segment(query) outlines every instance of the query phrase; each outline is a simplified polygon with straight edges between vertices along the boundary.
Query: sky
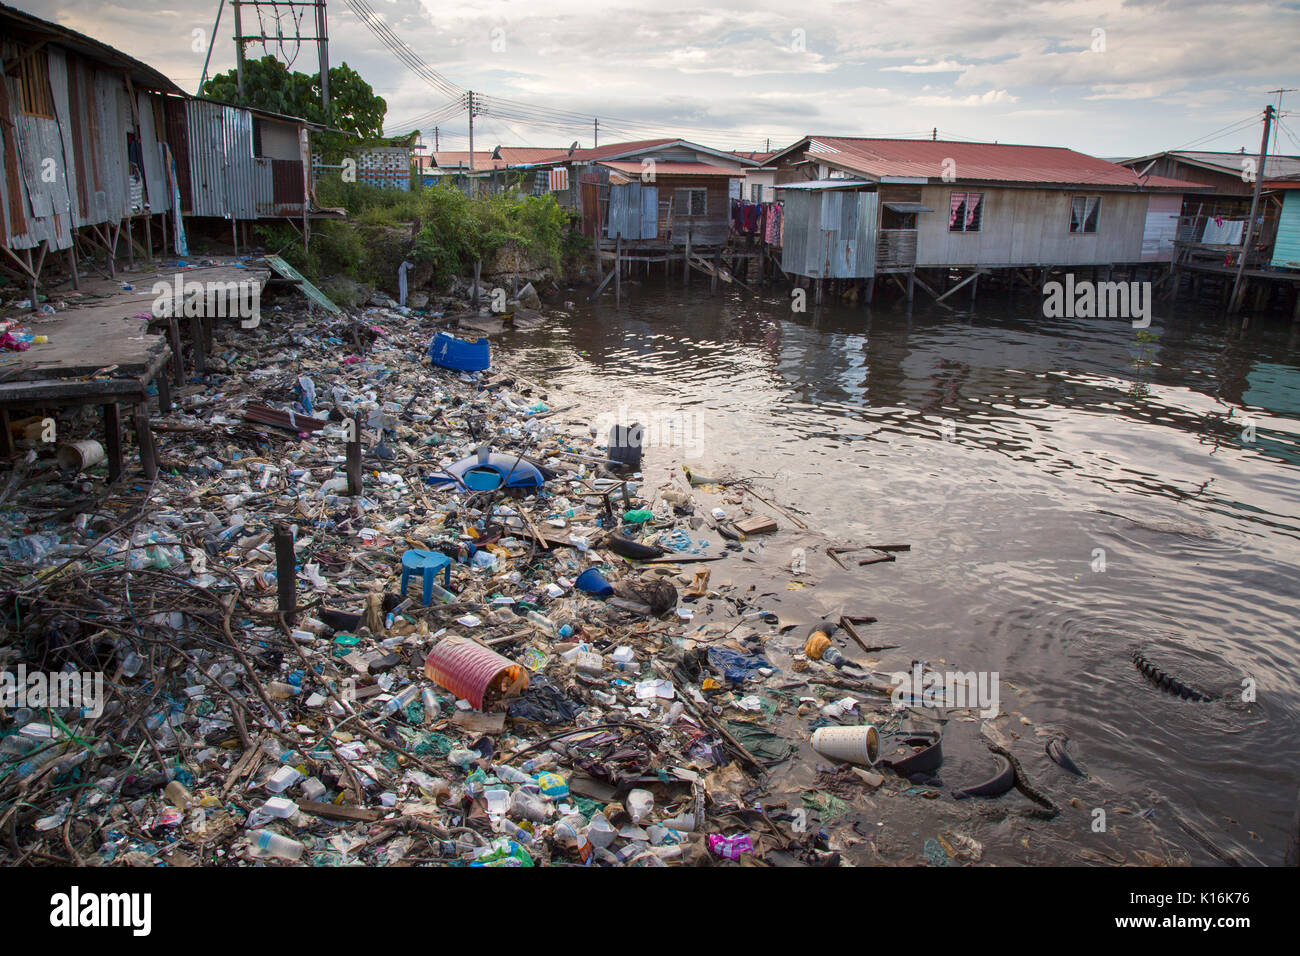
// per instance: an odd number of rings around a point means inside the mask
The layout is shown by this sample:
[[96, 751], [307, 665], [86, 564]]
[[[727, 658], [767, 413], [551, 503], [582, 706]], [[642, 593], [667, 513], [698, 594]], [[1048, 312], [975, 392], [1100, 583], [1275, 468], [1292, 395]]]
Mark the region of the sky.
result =
[[[805, 134], [926, 137], [1064, 146], [1102, 157], [1133, 157], [1176, 147], [1258, 152], [1264, 104], [1277, 102], [1276, 88], [1300, 87], [1300, 0], [1248, 3], [1201, 0], [963, 0], [755, 0], [745, 3], [702, 0], [477, 0], [465, 5], [423, 0], [328, 0], [329, 62], [355, 68], [389, 104], [386, 133], [418, 127], [431, 148], [435, 122], [441, 149], [465, 149], [468, 126], [462, 89], [486, 95], [484, 113], [475, 118], [475, 147], [592, 145], [592, 116], [600, 116], [599, 143], [674, 135], [721, 149], [759, 150], [787, 146]], [[219, 0], [5, 0], [10, 4], [113, 45], [161, 70], [190, 93], [198, 87]], [[1300, 92], [1287, 92], [1275, 152], [1300, 154]], [[211, 74], [234, 66], [232, 7], [227, 1], [211, 56]], [[315, 44], [271, 41], [268, 48], [306, 73], [318, 71]], [[384, 24], [436, 78], [409, 68], [375, 35]], [[287, 7], [265, 4], [260, 13], [266, 32], [296, 35]], [[256, 9], [243, 7], [245, 33], [258, 33]], [[262, 44], [253, 43], [247, 55], [262, 56]], [[308, 15], [300, 34], [315, 34]]]

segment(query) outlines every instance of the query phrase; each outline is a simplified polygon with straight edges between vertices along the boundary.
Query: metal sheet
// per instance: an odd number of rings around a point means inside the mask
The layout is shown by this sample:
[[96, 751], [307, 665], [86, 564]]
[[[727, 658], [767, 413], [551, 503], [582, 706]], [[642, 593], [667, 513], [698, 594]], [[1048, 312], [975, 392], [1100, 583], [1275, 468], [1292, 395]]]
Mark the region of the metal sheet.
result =
[[639, 235], [641, 239], [655, 239], [658, 234], [658, 186], [643, 186], [641, 190], [641, 201], [640, 216], [641, 230]]
[[159, 156], [157, 132], [155, 126], [154, 97], [142, 92], [137, 95], [138, 112], [140, 123], [139, 136], [141, 147], [143, 168], [149, 211], [153, 213], [169, 212], [171, 208], [171, 198]]
[[878, 195], [874, 192], [845, 192], [829, 190], [801, 190], [786, 193], [784, 204], [784, 235], [782, 253], [782, 269], [790, 274], [816, 278], [866, 278], [875, 275], [876, 220]]
[[341, 311], [338, 306], [316, 287], [307, 280], [290, 265], [277, 255], [267, 255], [266, 260], [269, 266], [278, 274], [297, 283], [305, 295], [314, 302], [324, 307], [328, 312], [337, 313]]

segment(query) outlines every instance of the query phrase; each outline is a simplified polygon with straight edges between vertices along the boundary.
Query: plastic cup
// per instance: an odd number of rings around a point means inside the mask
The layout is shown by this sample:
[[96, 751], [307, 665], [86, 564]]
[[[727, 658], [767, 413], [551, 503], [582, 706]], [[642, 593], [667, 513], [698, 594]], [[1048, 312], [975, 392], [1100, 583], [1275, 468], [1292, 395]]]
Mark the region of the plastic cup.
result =
[[575, 581], [575, 586], [585, 592], [597, 596], [606, 596], [614, 593], [614, 589], [597, 569], [589, 568], [581, 573]]
[[830, 758], [859, 765], [874, 766], [879, 758], [879, 737], [877, 729], [872, 724], [848, 727], [824, 727], [815, 731], [810, 744], [817, 753]]

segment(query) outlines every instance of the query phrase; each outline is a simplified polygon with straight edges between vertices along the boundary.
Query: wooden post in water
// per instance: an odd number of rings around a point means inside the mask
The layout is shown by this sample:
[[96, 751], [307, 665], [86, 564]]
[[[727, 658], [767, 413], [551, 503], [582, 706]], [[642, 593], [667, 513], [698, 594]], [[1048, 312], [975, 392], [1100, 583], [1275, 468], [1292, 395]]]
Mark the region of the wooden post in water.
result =
[[692, 240], [693, 226], [688, 223], [688, 230], [683, 262], [683, 283], [689, 282], [691, 264], [690, 261], [692, 253]]
[[616, 256], [614, 266], [615, 272], [616, 308], [621, 308], [621, 290], [622, 266], [622, 258], [621, 254], [622, 246], [622, 238], [621, 231], [616, 240]]
[[352, 421], [352, 435], [346, 445], [346, 471], [349, 495], [358, 496], [362, 494], [361, 443], [361, 419], [360, 412], [355, 412]]
[[287, 623], [294, 624], [296, 616], [296, 571], [293, 536], [288, 527], [282, 523], [277, 523], [274, 529], [274, 545], [276, 560], [278, 611], [284, 615]]

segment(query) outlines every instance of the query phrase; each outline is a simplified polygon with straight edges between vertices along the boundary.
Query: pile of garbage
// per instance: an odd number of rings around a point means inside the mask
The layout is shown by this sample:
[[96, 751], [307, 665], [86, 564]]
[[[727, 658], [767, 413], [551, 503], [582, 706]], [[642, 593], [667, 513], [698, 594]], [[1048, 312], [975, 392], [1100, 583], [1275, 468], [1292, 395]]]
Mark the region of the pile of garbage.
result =
[[[762, 613], [736, 597], [737, 625], [692, 625], [692, 602], [711, 595], [701, 542], [680, 515], [684, 496], [650, 496], [641, 485], [640, 450], [623, 429], [604, 437], [562, 426], [548, 389], [509, 371], [497, 358], [488, 372], [453, 372], [429, 363], [435, 321], [384, 307], [325, 319], [284, 308], [255, 332], [222, 327], [207, 373], [179, 391], [176, 408], [155, 422], [161, 474], [108, 487], [103, 479], [35, 444], [0, 493], [5, 688], [0, 716], [0, 855], [7, 864], [149, 865], [451, 863], [469, 865], [750, 863], [810, 840], [750, 800], [774, 752], [740, 742], [746, 727], [720, 718], [719, 695], [754, 710], [744, 689], [774, 675], [757, 629]], [[88, 424], [60, 421], [63, 437]]]

